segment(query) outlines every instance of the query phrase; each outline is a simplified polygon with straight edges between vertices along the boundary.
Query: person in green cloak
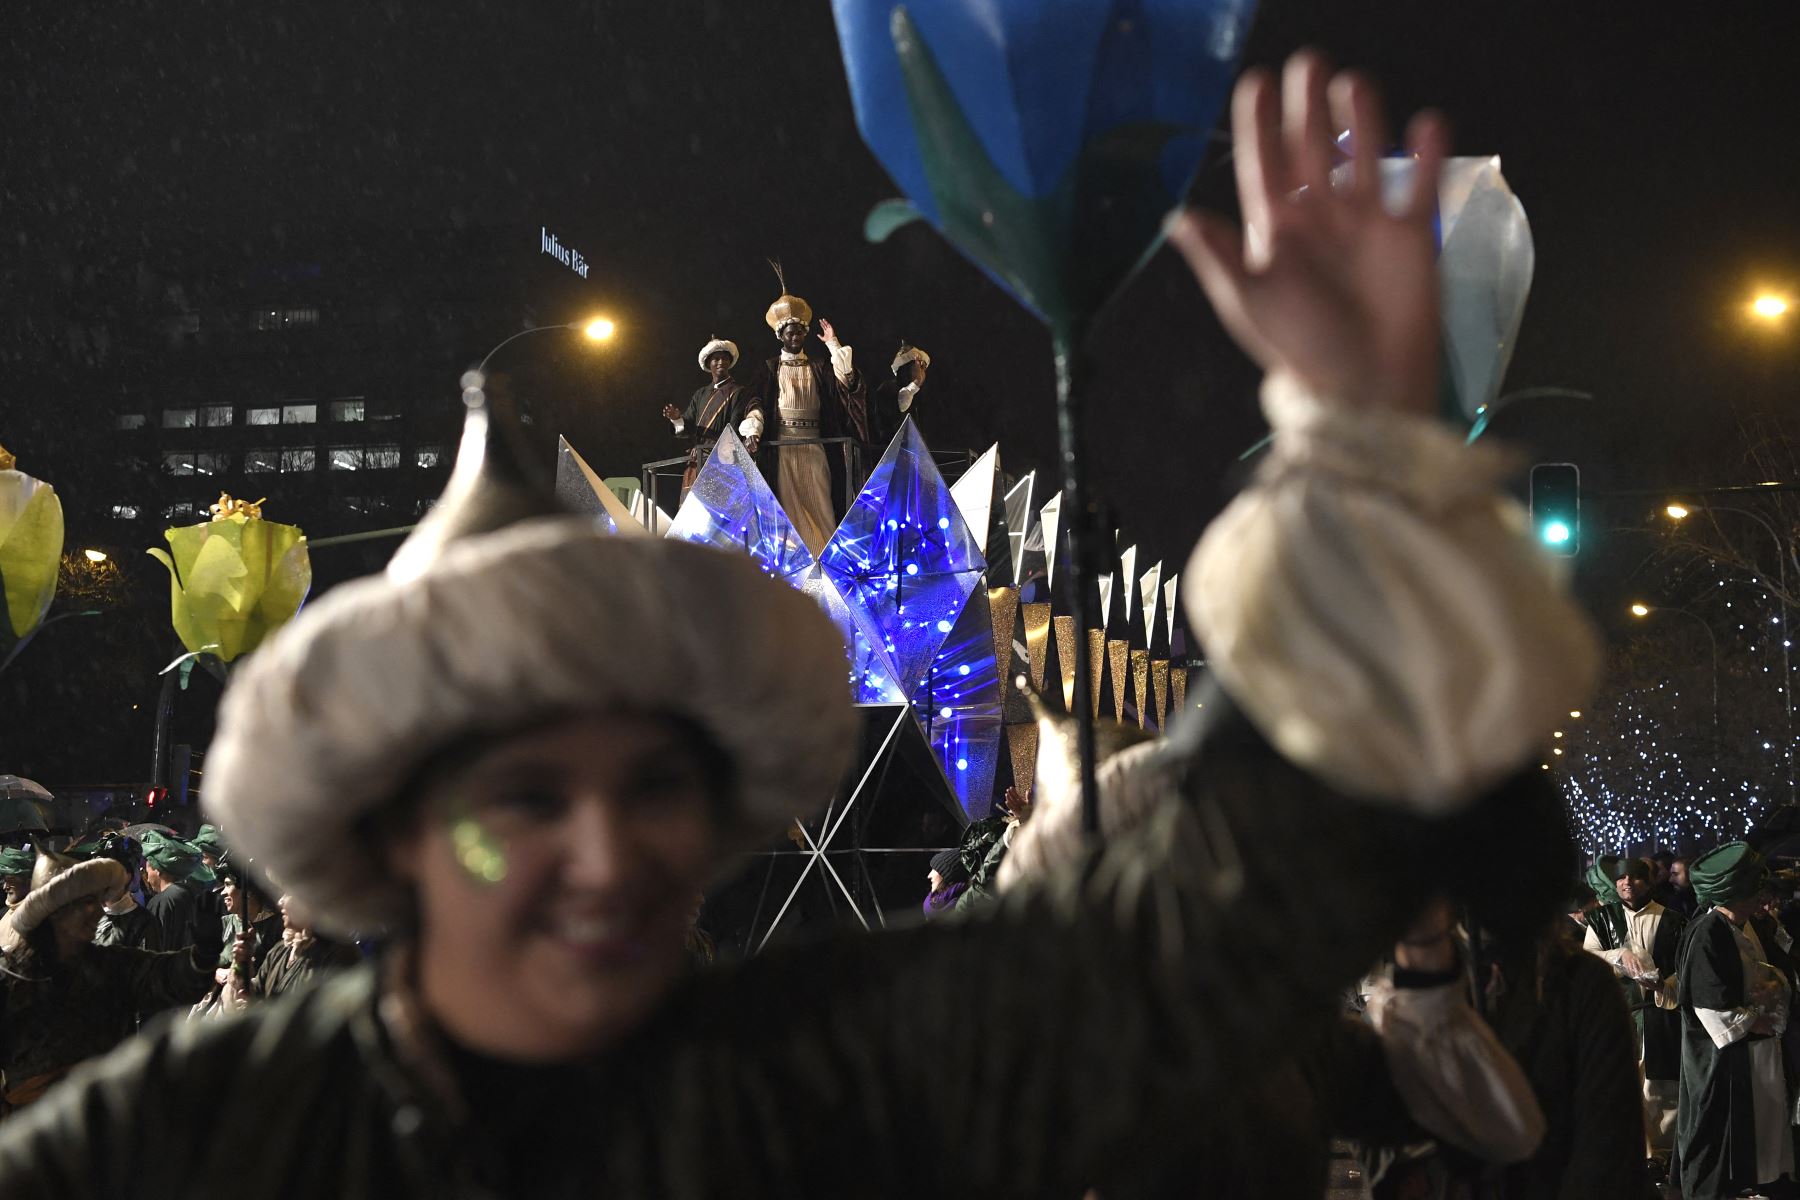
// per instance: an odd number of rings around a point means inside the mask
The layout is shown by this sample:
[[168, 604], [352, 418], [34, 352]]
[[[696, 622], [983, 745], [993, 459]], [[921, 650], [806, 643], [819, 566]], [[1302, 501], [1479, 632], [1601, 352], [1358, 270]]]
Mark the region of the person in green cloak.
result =
[[1677, 1136], [1680, 1190], [1688, 1200], [1735, 1196], [1750, 1188], [1794, 1177], [1791, 1095], [1785, 1075], [1780, 1037], [1788, 1021], [1792, 990], [1787, 973], [1775, 964], [1778, 948], [1764, 945], [1748, 918], [1768, 875], [1764, 857], [1746, 843], [1734, 841], [1693, 861], [1689, 874], [1702, 911], [1689, 925], [1681, 949], [1678, 992], [1682, 1030]]
[[1680, 1023], [1675, 996], [1680, 947], [1686, 918], [1651, 899], [1652, 881], [1649, 865], [1643, 859], [1623, 858], [1606, 868], [1596, 863], [1595, 871], [1610, 871], [1616, 903], [1605, 903], [1595, 913], [1606, 913], [1605, 919], [1590, 920], [1583, 948], [1608, 964], [1621, 984], [1636, 1025], [1643, 1089], [1648, 1154], [1659, 1177], [1666, 1172], [1673, 1148], [1680, 1061]]

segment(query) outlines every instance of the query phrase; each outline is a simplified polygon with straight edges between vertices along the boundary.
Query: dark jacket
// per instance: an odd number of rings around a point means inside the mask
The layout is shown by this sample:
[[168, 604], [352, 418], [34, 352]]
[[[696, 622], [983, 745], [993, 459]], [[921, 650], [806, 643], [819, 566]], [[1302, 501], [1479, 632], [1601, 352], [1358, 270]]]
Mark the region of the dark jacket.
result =
[[[0, 1063], [10, 1088], [36, 1076], [60, 1073], [84, 1061], [107, 1053], [137, 1030], [138, 1015], [195, 1003], [212, 983], [212, 965], [198, 961], [192, 951], [156, 952], [120, 946], [90, 945], [49, 973], [30, 955], [7, 956], [4, 980], [4, 1035]], [[11, 1195], [3, 1186], [0, 1195]]]

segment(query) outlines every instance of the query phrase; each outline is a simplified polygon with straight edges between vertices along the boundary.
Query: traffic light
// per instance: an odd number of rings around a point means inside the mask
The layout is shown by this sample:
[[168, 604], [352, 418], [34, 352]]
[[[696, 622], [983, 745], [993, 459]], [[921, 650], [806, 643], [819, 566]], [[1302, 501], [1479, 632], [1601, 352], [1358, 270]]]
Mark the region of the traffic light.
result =
[[1553, 554], [1571, 556], [1578, 552], [1580, 537], [1580, 469], [1573, 463], [1540, 463], [1533, 466], [1530, 476], [1530, 515], [1533, 532], [1540, 544]]

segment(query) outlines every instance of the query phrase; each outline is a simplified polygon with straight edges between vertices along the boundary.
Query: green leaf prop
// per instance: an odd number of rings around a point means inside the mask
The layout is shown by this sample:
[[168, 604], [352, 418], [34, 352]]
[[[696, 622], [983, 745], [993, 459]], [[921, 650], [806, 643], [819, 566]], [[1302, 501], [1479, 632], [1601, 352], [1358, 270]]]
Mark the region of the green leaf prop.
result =
[[165, 531], [169, 553], [155, 547], [147, 551], [171, 572], [171, 620], [179, 640], [191, 654], [210, 654], [226, 664], [256, 648], [270, 633], [294, 617], [310, 589], [311, 571], [305, 535], [298, 527], [235, 515], [225, 518]]

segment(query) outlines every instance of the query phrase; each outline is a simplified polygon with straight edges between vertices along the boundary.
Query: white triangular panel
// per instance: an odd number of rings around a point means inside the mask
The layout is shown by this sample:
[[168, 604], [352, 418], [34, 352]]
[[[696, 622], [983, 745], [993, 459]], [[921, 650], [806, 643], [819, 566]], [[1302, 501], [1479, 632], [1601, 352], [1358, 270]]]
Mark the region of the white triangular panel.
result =
[[1114, 575], [1109, 573], [1097, 576], [1100, 598], [1102, 621], [1102, 629], [1110, 625], [1110, 610], [1114, 588]]
[[1160, 559], [1141, 576], [1139, 583], [1139, 593], [1141, 604], [1141, 614], [1145, 629], [1146, 645], [1155, 641], [1155, 624], [1158, 596], [1161, 587], [1162, 563]]
[[990, 528], [995, 485], [999, 476], [1000, 465], [997, 442], [975, 461], [949, 490], [967, 526], [984, 545]]
[[1172, 647], [1175, 621], [1177, 589], [1180, 577], [1178, 573], [1170, 576], [1164, 583], [1165, 619], [1173, 653]]
[[1035, 469], [1018, 480], [1006, 494], [1004, 500], [1012, 560], [1014, 582], [1022, 578], [1025, 546], [1036, 512], [1033, 506], [1035, 487]]
[[[598, 523], [612, 532], [624, 535], [645, 535], [649, 532], [622, 503], [614, 492], [565, 438], [558, 435], [558, 469], [555, 487], [558, 497], [571, 509], [593, 515]], [[584, 483], [592, 496], [582, 489]]]
[[1130, 582], [1137, 578], [1136, 566], [1139, 548], [1134, 544], [1120, 554], [1122, 585], [1121, 589], [1125, 620], [1129, 622], [1133, 619], [1135, 594]]
[[1047, 588], [1054, 590], [1054, 574], [1059, 550], [1058, 529], [1062, 496], [1059, 491], [1040, 511], [1040, 519], [1043, 529], [1047, 579]]

